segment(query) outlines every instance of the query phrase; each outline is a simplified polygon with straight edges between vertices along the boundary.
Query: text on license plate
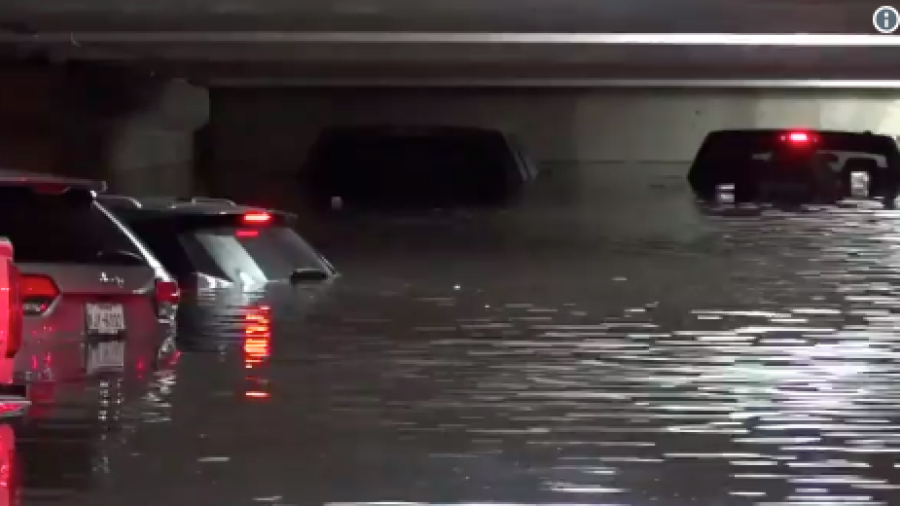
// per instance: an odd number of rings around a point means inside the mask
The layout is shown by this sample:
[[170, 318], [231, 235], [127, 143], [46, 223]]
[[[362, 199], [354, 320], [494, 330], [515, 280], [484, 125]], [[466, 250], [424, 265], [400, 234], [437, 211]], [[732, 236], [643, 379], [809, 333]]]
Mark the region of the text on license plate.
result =
[[112, 341], [103, 341], [90, 344], [87, 349], [86, 366], [89, 374], [100, 370], [119, 369], [124, 368], [125, 358], [125, 345], [124, 341], [118, 340]]
[[85, 307], [87, 333], [95, 335], [118, 335], [126, 330], [124, 310], [122, 304], [110, 303], [87, 303]]

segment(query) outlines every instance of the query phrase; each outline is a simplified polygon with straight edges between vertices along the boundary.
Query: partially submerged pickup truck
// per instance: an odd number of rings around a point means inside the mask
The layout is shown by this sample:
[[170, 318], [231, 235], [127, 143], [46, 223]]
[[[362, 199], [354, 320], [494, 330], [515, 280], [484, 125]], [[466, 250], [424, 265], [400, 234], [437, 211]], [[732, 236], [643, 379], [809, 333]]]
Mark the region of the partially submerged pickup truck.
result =
[[[706, 136], [690, 168], [688, 180], [696, 196], [703, 201], [714, 201], [723, 189], [732, 190], [735, 203], [773, 202], [833, 204], [848, 198], [862, 198], [882, 201], [886, 207], [893, 207], [900, 191], [900, 149], [897, 138], [889, 135], [865, 132], [811, 130], [748, 129], [712, 131]], [[866, 181], [860, 189], [853, 183], [858, 180]]]
[[22, 297], [19, 271], [14, 262], [14, 248], [8, 239], [0, 237], [0, 419], [24, 415], [30, 405], [25, 384], [16, 382], [14, 372], [15, 358], [21, 347], [24, 338]]

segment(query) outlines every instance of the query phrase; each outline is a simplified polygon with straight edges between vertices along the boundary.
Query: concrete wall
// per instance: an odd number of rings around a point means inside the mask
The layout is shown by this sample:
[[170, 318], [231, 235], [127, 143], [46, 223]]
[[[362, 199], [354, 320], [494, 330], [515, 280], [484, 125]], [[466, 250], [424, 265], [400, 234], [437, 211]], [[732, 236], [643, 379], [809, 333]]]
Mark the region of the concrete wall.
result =
[[207, 121], [209, 106], [206, 90], [182, 83], [129, 74], [118, 68], [20, 66], [0, 67], [0, 166], [6, 169], [42, 172], [107, 180], [115, 191], [138, 194], [190, 193], [193, 189], [194, 144], [193, 133]]
[[533, 158], [547, 165], [580, 168], [575, 179], [590, 187], [626, 184], [635, 172], [642, 176], [683, 176], [684, 163], [690, 160], [704, 135], [712, 129], [750, 127], [815, 127], [900, 132], [900, 93], [799, 90], [489, 90], [467, 91], [427, 90], [217, 90], [212, 93], [210, 165], [215, 189], [226, 194], [286, 205], [296, 198], [295, 175], [316, 133], [323, 127], [336, 124], [361, 123], [431, 123], [494, 126], [518, 135]]

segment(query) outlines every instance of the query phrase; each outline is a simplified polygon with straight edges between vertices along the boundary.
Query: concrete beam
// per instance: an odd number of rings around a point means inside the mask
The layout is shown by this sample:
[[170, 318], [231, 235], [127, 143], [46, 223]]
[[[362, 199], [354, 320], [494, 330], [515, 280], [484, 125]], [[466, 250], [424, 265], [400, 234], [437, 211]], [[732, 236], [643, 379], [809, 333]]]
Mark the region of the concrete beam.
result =
[[524, 33], [404, 32], [338, 32], [234, 31], [129, 31], [125, 32], [47, 32], [31, 34], [0, 33], [0, 42], [13, 43], [37, 43], [79, 45], [88, 44], [188, 44], [199, 43], [222, 44], [285, 44], [308, 43], [359, 44], [488, 44], [546, 45], [551, 44], [578, 45], [675, 45], [698, 46], [790, 46], [815, 47], [900, 47], [900, 38], [874, 34], [762, 34], [706, 33]]
[[467, 78], [342, 78], [282, 78], [227, 77], [211, 79], [210, 86], [221, 88], [448, 88], [559, 88], [567, 89], [580, 88], [637, 88], [641, 89], [656, 88], [683, 89], [688, 88], [703, 89], [811, 89], [882, 90], [900, 90], [900, 80], [770, 79], [640, 79], [544, 78], [497, 78], [489, 79]]

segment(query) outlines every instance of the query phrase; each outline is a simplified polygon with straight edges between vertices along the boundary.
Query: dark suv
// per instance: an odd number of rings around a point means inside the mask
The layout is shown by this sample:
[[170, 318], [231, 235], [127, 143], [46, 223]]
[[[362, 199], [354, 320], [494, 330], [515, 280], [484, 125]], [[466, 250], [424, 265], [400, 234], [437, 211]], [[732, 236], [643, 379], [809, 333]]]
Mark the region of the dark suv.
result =
[[537, 168], [526, 156], [514, 138], [497, 130], [457, 126], [405, 126], [372, 125], [335, 127], [324, 130], [312, 147], [302, 172], [313, 199], [324, 205], [337, 196], [350, 207], [384, 208], [409, 207], [440, 207], [502, 204], [517, 195], [523, 186], [537, 177]]
[[[855, 132], [800, 130], [722, 130], [709, 133], [698, 152], [688, 174], [688, 180], [695, 194], [702, 200], [713, 201], [724, 187], [732, 187], [735, 202], [778, 202], [831, 204], [853, 196], [882, 200], [890, 208], [900, 192], [900, 150], [896, 137], [866, 132]], [[854, 194], [854, 176], [862, 176], [866, 185], [860, 193]]]
[[135, 233], [178, 281], [183, 293], [178, 316], [179, 331], [178, 344], [183, 348], [204, 349], [225, 344], [230, 336], [243, 341], [250, 322], [262, 311], [268, 313], [283, 308], [293, 317], [299, 316], [309, 305], [317, 289], [334, 278], [337, 273], [329, 262], [291, 228], [296, 216], [288, 213], [237, 205], [233, 202], [220, 199], [137, 198], [104, 194], [97, 198]]

